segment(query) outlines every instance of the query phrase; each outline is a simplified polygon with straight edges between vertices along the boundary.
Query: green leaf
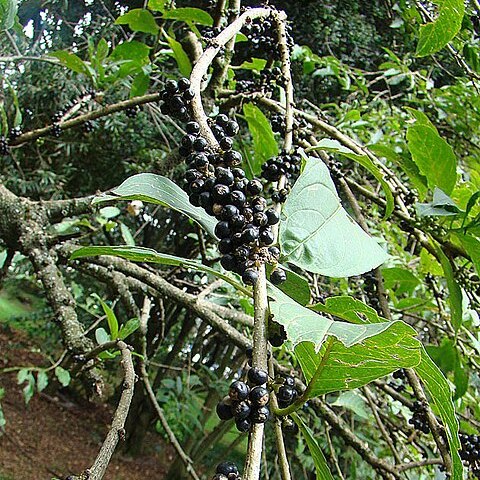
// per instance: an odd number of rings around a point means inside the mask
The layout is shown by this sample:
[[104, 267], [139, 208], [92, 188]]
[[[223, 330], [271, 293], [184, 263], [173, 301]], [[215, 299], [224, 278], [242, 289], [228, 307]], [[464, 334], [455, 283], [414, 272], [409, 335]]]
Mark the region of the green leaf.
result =
[[151, 12], [147, 10], [143, 9], [133, 9], [117, 18], [115, 21], [115, 24], [128, 25], [131, 30], [135, 32], [140, 32], [147, 33], [155, 35], [159, 32], [160, 28], [157, 24]]
[[463, 316], [462, 311], [462, 292], [460, 287], [456, 281], [452, 265], [448, 257], [447, 257], [438, 243], [432, 240], [432, 244], [437, 254], [437, 258], [441, 264], [449, 293], [448, 299], [450, 307], [451, 322], [456, 331], [458, 330], [462, 323]]
[[267, 60], [258, 58], [252, 58], [251, 61], [245, 61], [237, 68], [242, 69], [253, 70], [258, 71], [262, 71], [265, 67], [267, 63]]
[[456, 183], [456, 166], [457, 160], [452, 148], [438, 133], [434, 127], [416, 123], [407, 129], [407, 144], [413, 160], [418, 167], [420, 172], [427, 178], [428, 185], [432, 189], [437, 186], [444, 191], [447, 195], [451, 193]]
[[99, 214], [106, 219], [111, 219], [116, 217], [120, 215], [121, 211], [118, 207], [112, 206], [106, 206], [108, 207], [104, 207], [99, 210]]
[[118, 334], [118, 338], [122, 340], [126, 339], [127, 337], [133, 333], [139, 328], [140, 324], [140, 322], [138, 318], [132, 318], [120, 327], [120, 330]]
[[[311, 291], [307, 280], [302, 276], [294, 272], [287, 267], [281, 265], [280, 268], [284, 270], [287, 276], [286, 280], [278, 286], [278, 288], [297, 302], [303, 305], [309, 304], [311, 297]], [[268, 264], [266, 266], [268, 276], [270, 276], [273, 269], [272, 265]]]
[[[377, 379], [385, 376], [401, 368], [412, 368], [420, 362], [420, 344], [415, 338], [415, 333], [412, 328], [401, 322], [392, 322], [387, 328], [375, 335], [351, 346], [347, 347], [340, 341], [334, 341], [327, 359], [324, 363], [322, 372], [316, 381], [311, 392], [311, 398], [328, 393], [359, 388]], [[316, 352], [313, 344], [309, 342], [303, 342], [295, 348], [295, 355], [299, 362], [307, 382], [314, 376], [322, 361], [324, 348], [320, 352]], [[377, 326], [383, 324], [372, 324]], [[348, 325], [348, 327], [359, 325]]]
[[372, 145], [369, 145], [369, 149], [377, 155], [385, 158], [400, 167], [408, 176], [414, 188], [416, 188], [421, 199], [423, 199], [428, 191], [426, 178], [420, 174], [420, 172], [417, 166], [410, 157], [410, 155], [405, 155], [401, 156], [392, 149], [384, 145], [376, 144]]
[[290, 415], [298, 426], [306, 442], [316, 469], [316, 476], [317, 480], [334, 480], [327, 463], [326, 459], [310, 429], [301, 419], [296, 412]]
[[65, 387], [69, 385], [71, 380], [71, 377], [69, 371], [62, 368], [62, 367], [59, 366], [55, 368], [55, 374], [58, 380], [63, 387]]
[[8, 30], [13, 27], [18, 8], [18, 0], [0, 0], [0, 31], [4, 30]]
[[335, 296], [327, 298], [324, 305], [320, 303], [314, 305], [310, 308], [314, 311], [326, 313], [347, 321], [351, 323], [363, 324], [364, 323], [373, 323], [386, 322], [387, 320], [380, 317], [376, 311], [376, 310], [359, 300], [349, 296]]
[[103, 38], [101, 38], [97, 45], [96, 52], [96, 58], [99, 64], [102, 64], [107, 57], [108, 56], [109, 48], [108, 42]]
[[451, 480], [461, 480], [463, 477], [463, 465], [458, 453], [460, 446], [460, 442], [458, 436], [459, 425], [455, 414], [455, 410], [449, 385], [439, 369], [430, 358], [422, 347], [421, 354], [421, 361], [415, 368], [416, 373], [419, 375], [436, 407], [439, 414], [446, 427], [446, 432], [453, 464], [453, 470]]
[[411, 271], [403, 268], [394, 267], [392, 268], [383, 268], [381, 271], [385, 281], [384, 283], [386, 289], [394, 290], [396, 295], [409, 294], [411, 295], [415, 289], [421, 282]]
[[312, 342], [317, 352], [328, 335], [333, 336], [348, 348], [380, 334], [391, 328], [399, 329], [412, 336], [416, 334], [414, 330], [402, 322], [391, 322], [385, 321], [374, 323], [351, 323], [335, 321], [319, 314], [314, 311], [299, 304], [274, 286], [268, 285], [268, 292], [270, 300], [269, 304], [274, 321], [284, 326], [288, 338], [294, 346], [304, 342]]
[[147, 91], [150, 83], [150, 76], [142, 71], [135, 76], [130, 89], [130, 99], [135, 97], [144, 95]]
[[452, 199], [439, 188], [435, 186], [432, 203], [416, 203], [415, 207], [417, 212], [418, 216], [422, 217], [427, 216], [454, 216], [463, 213], [458, 207]]
[[420, 57], [430, 55], [437, 52], [446, 46], [457, 34], [461, 29], [465, 8], [463, 0], [443, 0], [436, 2], [439, 6], [438, 18], [434, 21], [420, 26], [419, 34], [419, 38], [416, 51], [416, 55]]
[[126, 245], [133, 246], [135, 245], [135, 240], [130, 230], [125, 224], [121, 223], [120, 224], [120, 228], [122, 237], [126, 244]]
[[109, 328], [110, 336], [109, 334], [111, 340], [116, 340], [118, 337], [118, 331], [119, 327], [118, 325], [118, 321], [114, 312], [99, 296], [95, 294], [95, 296], [100, 302], [103, 310], [106, 316]]
[[193, 206], [189, 201], [188, 196], [182, 189], [169, 179], [165, 177], [153, 174], [144, 173], [132, 176], [123, 182], [120, 186], [115, 188], [107, 195], [103, 195], [95, 198], [93, 203], [115, 200], [139, 200], [160, 205], [171, 208], [188, 216], [194, 220], [203, 227], [215, 239], [214, 231], [216, 223], [215, 218], [210, 216], [201, 208]]
[[91, 246], [87, 247], [81, 247], [73, 252], [70, 259], [74, 259], [92, 256], [107, 255], [112, 255], [136, 262], [147, 262], [173, 266], [179, 266], [205, 272], [213, 275], [224, 280], [246, 295], [251, 296], [251, 292], [241, 284], [228, 275], [213, 269], [193, 260], [160, 253], [152, 249], [142, 247], [124, 246]]
[[73, 71], [80, 74], [84, 74], [90, 76], [90, 72], [85, 62], [79, 57], [75, 54], [64, 50], [60, 50], [48, 54], [58, 59], [61, 64]]
[[166, 0], [149, 0], [148, 3], [148, 8], [153, 11], [157, 11], [164, 12]]
[[243, 112], [253, 139], [254, 157], [252, 164], [253, 174], [258, 175], [261, 170], [261, 165], [268, 159], [278, 154], [278, 146], [276, 141], [270, 124], [267, 118], [258, 107], [251, 103], [246, 103], [243, 107]]
[[134, 40], [121, 43], [115, 47], [110, 56], [111, 60], [117, 61], [128, 60], [136, 64], [141, 65], [147, 65], [150, 61], [149, 57], [150, 47], [149, 47], [143, 43]]
[[358, 163], [368, 170], [381, 185], [385, 195], [387, 203], [385, 213], [385, 218], [389, 218], [394, 208], [394, 198], [391, 190], [384, 178], [384, 174], [378, 168], [367, 155], [358, 155], [350, 149], [344, 146], [338, 140], [325, 139], [321, 139], [311, 150], [320, 150], [332, 152], [342, 155]]
[[22, 368], [17, 374], [17, 382], [19, 385], [26, 382], [26, 384], [23, 389], [23, 393], [24, 399], [27, 405], [35, 393], [35, 379], [32, 372], [27, 368]]
[[185, 77], [189, 77], [192, 70], [192, 66], [189, 58], [182, 46], [178, 41], [171, 37], [164, 31], [164, 35], [171, 49], [172, 49], [173, 55], [177, 63], [180, 73]]
[[47, 387], [48, 383], [48, 376], [45, 370], [39, 370], [37, 374], [37, 388], [38, 392], [42, 391]]
[[110, 336], [103, 327], [102, 327], [95, 329], [95, 337], [98, 344], [101, 345], [110, 341], [111, 340]]
[[325, 165], [317, 159], [310, 157], [306, 161], [303, 171], [293, 187], [282, 210], [282, 220], [280, 227], [279, 239], [284, 259], [307, 271], [331, 277], [345, 277], [359, 275], [379, 266], [389, 257], [372, 237], [367, 234], [353, 221], [342, 207], [333, 182]]
[[350, 410], [363, 419], [367, 420], [371, 418], [366, 408], [366, 402], [357, 392], [353, 391], [347, 391], [340, 394], [338, 398], [330, 405], [332, 406], [341, 407]]
[[476, 270], [478, 275], [480, 275], [480, 241], [476, 238], [470, 235], [463, 235], [457, 233], [456, 236], [460, 243], [470, 256], [473, 264]]
[[163, 13], [162, 18], [170, 20], [174, 20], [183, 21], [189, 23], [211, 26], [213, 25], [213, 18], [208, 13], [203, 10], [196, 8], [191, 8], [188, 7], [184, 8], [178, 8], [167, 11]]

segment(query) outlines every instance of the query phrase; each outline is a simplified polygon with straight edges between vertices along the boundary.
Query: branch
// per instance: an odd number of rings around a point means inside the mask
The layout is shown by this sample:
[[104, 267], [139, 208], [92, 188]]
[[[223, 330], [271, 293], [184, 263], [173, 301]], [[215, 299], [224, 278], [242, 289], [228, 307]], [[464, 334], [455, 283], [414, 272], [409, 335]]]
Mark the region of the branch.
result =
[[120, 438], [123, 438], [125, 434], [124, 426], [130, 407], [134, 391], [135, 375], [131, 352], [128, 346], [122, 341], [115, 342], [122, 353], [122, 357], [121, 364], [124, 371], [123, 389], [120, 400], [114, 415], [110, 429], [98, 454], [91, 468], [87, 470], [81, 475], [77, 477], [73, 477], [73, 479], [80, 480], [84, 478], [88, 478], [88, 480], [101, 480], [104, 476], [116, 447]]
[[[134, 106], [160, 101], [161, 97], [161, 93], [155, 93], [137, 97], [136, 97], [103, 107], [97, 110], [83, 114], [71, 119], [58, 123], [62, 130], [65, 130], [76, 126], [81, 125], [87, 121], [94, 120], [111, 114], [117, 112], [122, 111]], [[50, 125], [29, 132], [25, 132], [9, 142], [10, 146], [20, 145], [27, 142], [35, 140], [49, 133], [54, 125]]]

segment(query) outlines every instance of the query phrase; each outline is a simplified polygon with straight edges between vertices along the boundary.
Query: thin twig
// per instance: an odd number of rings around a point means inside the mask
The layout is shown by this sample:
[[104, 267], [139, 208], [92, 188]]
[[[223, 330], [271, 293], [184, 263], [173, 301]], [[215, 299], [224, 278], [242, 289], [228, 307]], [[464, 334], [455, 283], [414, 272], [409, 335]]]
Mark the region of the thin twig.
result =
[[122, 356], [121, 364], [124, 371], [123, 390], [108, 433], [100, 450], [91, 468], [78, 477], [72, 477], [76, 479], [87, 478], [90, 480], [101, 480], [105, 474], [119, 440], [124, 438], [125, 434], [124, 426], [130, 407], [134, 392], [135, 374], [131, 352], [127, 344], [119, 340], [116, 344], [121, 352]]

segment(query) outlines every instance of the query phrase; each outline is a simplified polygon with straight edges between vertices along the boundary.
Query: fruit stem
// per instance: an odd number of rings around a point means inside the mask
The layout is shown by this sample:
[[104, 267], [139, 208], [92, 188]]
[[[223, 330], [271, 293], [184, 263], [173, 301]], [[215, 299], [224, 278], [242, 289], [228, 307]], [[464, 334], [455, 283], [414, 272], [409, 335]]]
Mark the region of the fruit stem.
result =
[[[254, 307], [253, 355], [252, 358], [252, 366], [267, 371], [267, 333], [268, 303], [265, 267], [262, 263], [258, 270], [259, 275], [253, 289]], [[258, 480], [260, 475], [260, 470], [262, 455], [264, 424], [254, 424], [250, 432], [249, 436], [247, 453], [243, 477], [244, 480]]]

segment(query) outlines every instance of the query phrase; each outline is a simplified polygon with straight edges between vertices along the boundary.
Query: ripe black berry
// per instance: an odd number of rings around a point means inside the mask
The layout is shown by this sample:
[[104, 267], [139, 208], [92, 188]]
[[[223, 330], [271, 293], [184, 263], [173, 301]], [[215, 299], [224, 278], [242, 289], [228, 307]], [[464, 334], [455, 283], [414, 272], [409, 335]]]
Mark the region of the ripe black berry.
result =
[[225, 136], [224, 137], [220, 139], [219, 144], [220, 148], [225, 151], [229, 150], [231, 149], [233, 145], [233, 141], [232, 138]]
[[184, 91], [190, 88], [190, 80], [186, 78], [180, 78], [178, 82], [178, 88], [180, 91]]
[[271, 228], [265, 228], [260, 231], [259, 239], [262, 245], [270, 245], [274, 242], [275, 238], [273, 232], [269, 229]]
[[281, 253], [278, 247], [272, 246], [273, 247], [269, 247], [268, 250], [271, 256], [275, 259], [279, 259]]
[[226, 165], [233, 166], [241, 164], [242, 160], [242, 155], [238, 152], [234, 150], [228, 150], [230, 151], [225, 152], [223, 156], [223, 159]]
[[242, 277], [242, 279], [245, 284], [250, 285], [255, 285], [258, 279], [258, 273], [256, 269], [252, 268], [248, 268], [243, 272]]
[[237, 467], [233, 462], [230, 462], [226, 461], [228, 462], [223, 462], [218, 465], [216, 469], [216, 473], [222, 474], [227, 476], [232, 473], [236, 474], [237, 476], [239, 473], [239, 471]]
[[245, 432], [249, 431], [252, 425], [252, 423], [250, 419], [248, 418], [244, 418], [246, 419], [236, 420], [235, 422], [237, 429], [241, 432]]
[[174, 80], [170, 79], [165, 82], [165, 90], [169, 93], [175, 93], [177, 90], [177, 82]]
[[193, 143], [193, 149], [198, 152], [204, 152], [207, 146], [207, 142], [206, 139], [202, 137], [197, 137]]
[[231, 233], [228, 222], [226, 221], [221, 221], [216, 225], [215, 230], [215, 234], [218, 238], [223, 239], [229, 237]]
[[226, 254], [221, 258], [220, 262], [223, 268], [228, 271], [234, 271], [237, 265], [237, 262], [234, 256], [230, 254]]
[[295, 385], [295, 381], [294, 377], [290, 376], [286, 376], [284, 380], [284, 385], [287, 386], [292, 387], [292, 389]]
[[234, 183], [234, 177], [231, 171], [228, 169], [222, 167], [218, 167], [216, 170], [217, 183], [220, 183], [225, 185], [230, 186]]
[[289, 404], [292, 400], [294, 396], [294, 392], [293, 388], [285, 385], [280, 387], [277, 394], [278, 400], [280, 403], [285, 404]]
[[267, 406], [263, 406], [259, 408], [254, 410], [253, 411], [251, 416], [253, 424], [254, 423], [266, 423], [270, 417], [270, 410]]
[[240, 402], [247, 399], [249, 395], [250, 391], [250, 389], [247, 384], [241, 381], [236, 381], [231, 384], [231, 385], [229, 389], [229, 395], [231, 399], [236, 401], [240, 401]]
[[286, 281], [287, 276], [284, 270], [276, 268], [270, 275], [270, 280], [274, 285], [278, 285]]
[[230, 136], [234, 136], [238, 133], [239, 129], [237, 122], [233, 121], [229, 121], [223, 127], [226, 134]]
[[235, 190], [230, 193], [230, 199], [229, 203], [230, 203], [239, 208], [243, 207], [244, 206], [246, 202], [246, 198], [244, 193], [239, 190]]
[[228, 420], [234, 417], [231, 405], [224, 401], [222, 401], [218, 403], [216, 408], [216, 412], [218, 416], [221, 420]]
[[258, 228], [257, 228], [253, 226], [250, 227], [245, 229], [242, 234], [242, 241], [247, 244], [249, 244], [255, 242], [259, 237], [259, 232]]
[[264, 212], [267, 216], [269, 225], [274, 225], [278, 223], [280, 219], [279, 214], [273, 209], [268, 209]]
[[249, 369], [248, 374], [248, 381], [255, 385], [262, 385], [266, 383], [268, 379], [268, 373], [263, 370], [256, 367], [253, 367]]
[[253, 179], [247, 183], [247, 190], [249, 194], [253, 196], [261, 193], [263, 189], [263, 186], [261, 182], [257, 179]]
[[268, 390], [264, 387], [260, 386], [257, 386], [250, 391], [250, 393], [249, 397], [251, 402], [253, 406], [257, 407], [262, 407], [268, 404], [269, 400], [270, 399]]
[[221, 126], [223, 127], [229, 123], [229, 120], [227, 115], [223, 114], [219, 114], [215, 119], [216, 123]]
[[250, 416], [251, 410], [249, 403], [248, 403], [244, 401], [237, 403], [233, 408], [233, 412], [236, 420], [241, 420]]

